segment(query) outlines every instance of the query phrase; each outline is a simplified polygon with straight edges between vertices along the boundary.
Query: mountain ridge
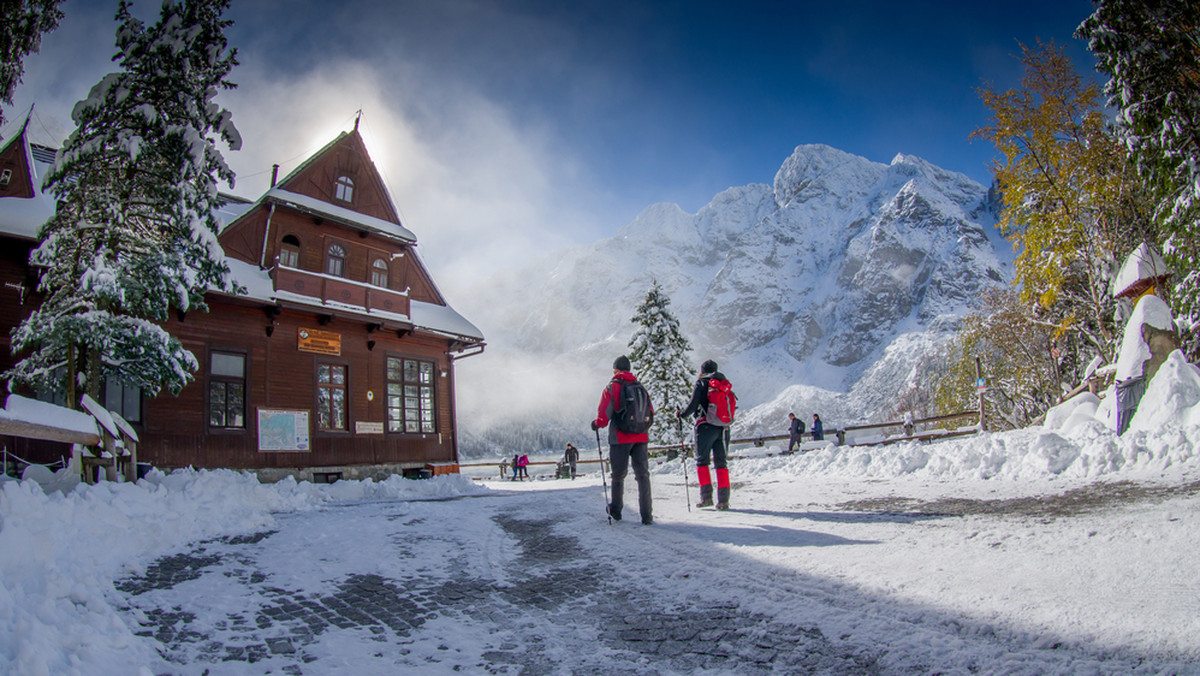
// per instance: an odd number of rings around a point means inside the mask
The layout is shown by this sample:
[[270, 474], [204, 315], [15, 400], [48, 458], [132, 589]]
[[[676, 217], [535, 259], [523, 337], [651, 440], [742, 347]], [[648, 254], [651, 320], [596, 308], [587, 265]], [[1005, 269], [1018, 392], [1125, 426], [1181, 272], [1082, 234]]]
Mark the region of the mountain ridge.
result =
[[[806, 397], [849, 417], [867, 418], [889, 398], [912, 384], [918, 363], [944, 343], [981, 289], [1008, 284], [1012, 261], [1000, 251], [991, 191], [967, 177], [901, 152], [888, 164], [874, 162], [822, 144], [798, 145], [780, 167], [771, 184], [754, 183], [725, 189], [693, 215], [672, 203], [652, 203], [612, 237], [560, 250], [513, 270], [498, 273], [473, 292], [471, 315], [479, 317], [499, 362], [515, 359], [534, 371], [593, 383], [578, 389], [557, 383], [540, 419], [553, 421], [560, 414], [591, 416], [584, 406], [614, 356], [623, 352], [634, 326], [628, 321], [654, 279], [663, 286], [698, 361], [715, 357], [737, 385], [744, 407], [801, 405]], [[790, 386], [817, 387], [830, 395], [783, 397]]]

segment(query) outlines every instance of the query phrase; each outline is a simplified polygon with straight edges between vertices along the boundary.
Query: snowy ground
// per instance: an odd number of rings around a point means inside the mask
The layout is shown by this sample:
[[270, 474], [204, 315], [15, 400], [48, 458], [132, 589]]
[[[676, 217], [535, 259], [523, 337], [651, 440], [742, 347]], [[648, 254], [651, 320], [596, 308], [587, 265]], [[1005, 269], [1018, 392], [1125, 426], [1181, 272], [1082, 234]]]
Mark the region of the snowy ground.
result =
[[186, 472], [47, 495], [33, 482], [5, 483], [0, 494], [0, 672], [19, 674], [390, 674], [409, 669], [419, 673], [805, 673], [1200, 673], [1200, 373], [1190, 366], [1154, 383], [1130, 432], [1118, 438], [1092, 418], [1063, 411], [1049, 418], [1053, 426], [935, 443], [823, 450], [733, 463], [733, 511], [689, 510], [680, 463], [659, 466], [654, 473], [655, 525], [641, 526], [631, 505], [622, 523], [609, 525], [602, 514], [603, 490], [597, 472], [574, 481], [474, 482], [462, 477], [364, 483], [259, 485], [253, 478], [230, 472]]

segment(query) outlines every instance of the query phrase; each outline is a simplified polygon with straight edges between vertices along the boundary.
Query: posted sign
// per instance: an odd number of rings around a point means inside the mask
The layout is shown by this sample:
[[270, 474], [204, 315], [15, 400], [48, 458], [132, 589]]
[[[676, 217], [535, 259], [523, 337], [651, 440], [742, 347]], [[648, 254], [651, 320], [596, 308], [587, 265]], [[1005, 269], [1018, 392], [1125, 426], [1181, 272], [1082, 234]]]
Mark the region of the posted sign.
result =
[[299, 328], [298, 333], [298, 349], [302, 351], [326, 355], [341, 356], [341, 337], [339, 333], [321, 330], [305, 328]]

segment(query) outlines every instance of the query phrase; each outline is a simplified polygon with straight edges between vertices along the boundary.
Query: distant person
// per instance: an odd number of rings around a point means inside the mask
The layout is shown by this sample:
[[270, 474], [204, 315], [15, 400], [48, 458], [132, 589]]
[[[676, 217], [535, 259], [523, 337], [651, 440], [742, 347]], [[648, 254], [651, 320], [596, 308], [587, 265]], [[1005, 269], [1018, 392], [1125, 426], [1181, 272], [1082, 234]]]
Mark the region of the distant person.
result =
[[516, 481], [520, 476], [520, 454], [515, 454], [512, 463], [512, 476], [511, 480]]
[[823, 440], [823, 426], [818, 414], [813, 413], [812, 431], [813, 441], [819, 441]]
[[790, 421], [789, 434], [789, 441], [787, 453], [793, 453], [798, 446], [802, 443], [802, 436], [805, 431], [805, 426], [803, 421], [796, 417], [794, 413], [789, 413], [788, 416]]
[[567, 443], [564, 459], [570, 467], [570, 475], [573, 480], [577, 475], [577, 465], [579, 458], [579, 452], [572, 444]]
[[519, 467], [522, 479], [529, 478], [529, 474], [528, 470], [529, 460], [527, 454], [521, 454], [519, 458]]
[[500, 479], [502, 480], [506, 478], [507, 472], [509, 465], [507, 458], [503, 458], [499, 464], [500, 474]]
[[609, 427], [609, 433], [612, 498], [606, 509], [612, 519], [620, 521], [622, 517], [624, 480], [631, 463], [638, 488], [639, 514], [644, 525], [652, 525], [652, 502], [648, 455], [649, 425], [645, 418], [652, 420], [653, 408], [646, 394], [638, 411], [629, 411], [631, 403], [628, 396], [646, 392], [632, 373], [630, 360], [623, 354], [613, 362], [613, 377], [602, 393], [596, 417], [590, 425], [597, 435], [600, 428]]
[[713, 360], [706, 360], [703, 364], [689, 404], [682, 412], [677, 411], [676, 415], [681, 418], [695, 416], [696, 459], [698, 480], [700, 491], [700, 508], [713, 506], [713, 480], [709, 468], [710, 461], [714, 466], [716, 471], [717, 495], [716, 509], [723, 510], [729, 509], [730, 481], [727, 466], [727, 454], [729, 439], [729, 428], [736, 399], [727, 380]]

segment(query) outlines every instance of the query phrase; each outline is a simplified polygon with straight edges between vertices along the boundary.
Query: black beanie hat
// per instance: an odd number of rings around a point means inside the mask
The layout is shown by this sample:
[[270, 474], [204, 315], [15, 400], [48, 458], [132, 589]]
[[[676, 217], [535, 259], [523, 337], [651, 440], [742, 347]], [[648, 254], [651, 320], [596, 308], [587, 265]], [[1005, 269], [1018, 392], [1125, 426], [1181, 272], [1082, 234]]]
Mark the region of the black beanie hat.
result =
[[712, 360], [706, 360], [702, 365], [701, 369], [702, 373], [706, 374], [710, 373], [714, 373], [718, 370], [718, 366], [716, 362]]
[[621, 355], [613, 363], [613, 368], [622, 371], [627, 371], [631, 370], [631, 363], [627, 356]]

